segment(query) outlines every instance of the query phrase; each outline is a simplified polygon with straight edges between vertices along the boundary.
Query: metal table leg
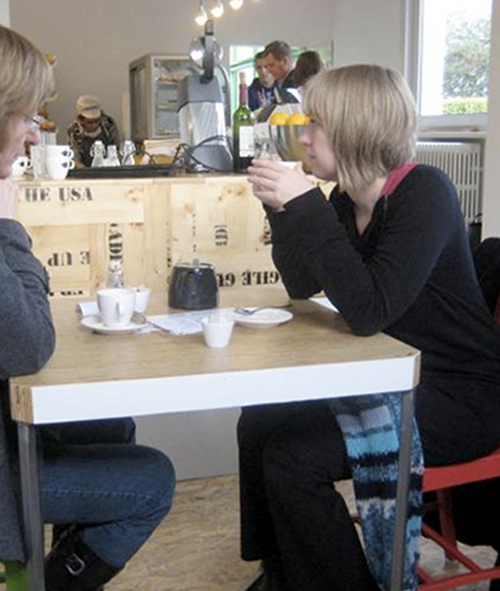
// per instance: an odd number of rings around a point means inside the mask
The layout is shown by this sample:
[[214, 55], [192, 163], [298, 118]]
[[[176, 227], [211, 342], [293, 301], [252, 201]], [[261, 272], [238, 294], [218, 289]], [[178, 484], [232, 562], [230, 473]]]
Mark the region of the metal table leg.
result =
[[413, 421], [413, 390], [402, 394], [401, 422], [400, 431], [400, 444], [398, 470], [398, 476], [396, 498], [396, 508], [395, 527], [393, 545], [393, 554], [391, 578], [391, 591], [401, 591], [403, 587], [404, 561], [406, 545], [406, 524], [407, 520], [411, 464], [412, 425]]
[[44, 526], [42, 517], [40, 489], [38, 475], [36, 433], [34, 425], [18, 423], [18, 434], [21, 478], [23, 518], [24, 536], [28, 558], [27, 564], [28, 586], [28, 591], [45, 591], [44, 570]]

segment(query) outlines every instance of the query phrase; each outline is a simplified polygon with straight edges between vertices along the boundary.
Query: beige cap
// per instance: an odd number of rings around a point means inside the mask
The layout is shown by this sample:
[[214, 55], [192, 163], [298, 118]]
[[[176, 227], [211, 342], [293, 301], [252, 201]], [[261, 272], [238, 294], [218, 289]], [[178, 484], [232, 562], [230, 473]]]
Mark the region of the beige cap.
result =
[[89, 95], [82, 95], [77, 99], [76, 103], [76, 107], [77, 113], [85, 118], [90, 119], [96, 119], [100, 117], [102, 113], [100, 101], [97, 97]]

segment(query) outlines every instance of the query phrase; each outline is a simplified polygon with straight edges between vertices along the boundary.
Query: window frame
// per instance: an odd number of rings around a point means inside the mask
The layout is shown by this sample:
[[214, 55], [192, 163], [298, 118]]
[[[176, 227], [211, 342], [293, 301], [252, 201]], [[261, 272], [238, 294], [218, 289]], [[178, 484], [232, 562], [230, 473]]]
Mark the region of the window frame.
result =
[[483, 113], [452, 115], [420, 115], [422, 79], [421, 64], [421, 56], [423, 16], [423, 0], [406, 0], [405, 11], [405, 76], [416, 99], [419, 116], [419, 131], [447, 130], [452, 131], [465, 130], [483, 132], [487, 129], [487, 113]]

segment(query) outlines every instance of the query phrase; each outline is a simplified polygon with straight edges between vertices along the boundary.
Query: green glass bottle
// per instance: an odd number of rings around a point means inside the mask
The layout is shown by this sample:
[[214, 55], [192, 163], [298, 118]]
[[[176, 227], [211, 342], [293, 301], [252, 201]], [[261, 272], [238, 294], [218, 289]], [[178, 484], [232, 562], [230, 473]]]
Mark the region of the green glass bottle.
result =
[[233, 150], [234, 168], [235, 172], [242, 172], [246, 171], [254, 155], [254, 117], [248, 106], [248, 95], [244, 72], [240, 72], [239, 77], [239, 105], [233, 115]]

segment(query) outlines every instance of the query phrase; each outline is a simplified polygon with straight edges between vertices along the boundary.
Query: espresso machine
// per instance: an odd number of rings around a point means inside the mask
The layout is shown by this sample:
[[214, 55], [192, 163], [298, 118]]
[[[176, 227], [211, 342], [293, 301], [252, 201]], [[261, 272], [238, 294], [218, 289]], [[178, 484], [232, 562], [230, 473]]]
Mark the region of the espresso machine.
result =
[[177, 107], [181, 140], [186, 147], [186, 167], [195, 170], [231, 171], [233, 167], [232, 156], [226, 133], [226, 127], [229, 123], [227, 110], [219, 78], [215, 74], [215, 69], [224, 76], [225, 86], [229, 89], [229, 79], [226, 71], [219, 64], [221, 50], [214, 37], [214, 26], [212, 20], [208, 20], [205, 25], [204, 37], [192, 39], [189, 55], [201, 72], [188, 75], [179, 82]]

